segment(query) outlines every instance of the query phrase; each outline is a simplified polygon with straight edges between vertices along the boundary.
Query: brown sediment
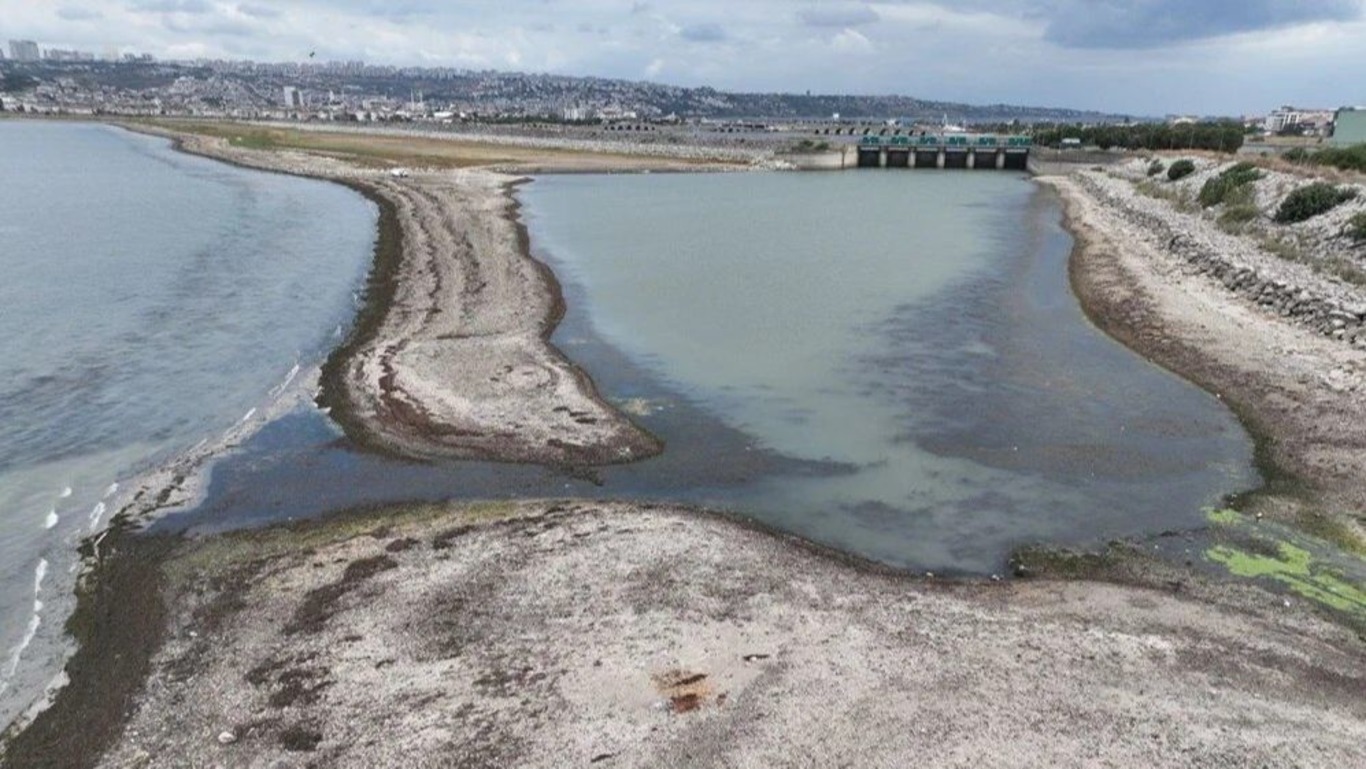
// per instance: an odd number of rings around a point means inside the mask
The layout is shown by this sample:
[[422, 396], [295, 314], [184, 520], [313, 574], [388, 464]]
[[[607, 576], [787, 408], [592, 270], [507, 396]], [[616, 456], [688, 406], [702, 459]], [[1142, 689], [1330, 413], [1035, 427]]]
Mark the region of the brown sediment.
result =
[[1068, 267], [1073, 289], [1087, 314], [1098, 327], [1132, 349], [1216, 395], [1233, 409], [1254, 439], [1256, 465], [1264, 480], [1262, 488], [1230, 498], [1233, 506], [1296, 524], [1324, 515], [1336, 522], [1343, 545], [1359, 549], [1366, 517], [1366, 399], [1352, 388], [1330, 387], [1332, 377], [1366, 369], [1366, 355], [1345, 342], [1328, 338], [1260, 308], [1202, 275], [1128, 225], [1073, 178], [1053, 177], [1042, 179], [1062, 194], [1066, 226], [1077, 241]]
[[77, 769], [93, 766], [100, 755], [116, 743], [152, 668], [152, 654], [163, 643], [168, 626], [162, 586], [161, 562], [176, 542], [170, 538], [135, 535], [125, 521], [117, 521], [97, 540], [88, 540], [81, 550], [89, 567], [77, 586], [77, 608], [67, 623], [67, 631], [79, 644], [64, 668], [68, 680], [47, 709], [23, 729], [20, 721], [0, 736], [0, 765], [17, 769]]

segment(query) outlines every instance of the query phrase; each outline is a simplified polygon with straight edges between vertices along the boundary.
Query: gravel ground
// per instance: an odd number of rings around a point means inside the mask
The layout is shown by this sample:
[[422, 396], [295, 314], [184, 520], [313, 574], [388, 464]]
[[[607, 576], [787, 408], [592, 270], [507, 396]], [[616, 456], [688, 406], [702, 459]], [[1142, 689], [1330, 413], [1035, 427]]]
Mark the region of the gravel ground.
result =
[[1344, 767], [1366, 763], [1366, 659], [1360, 641], [1338, 627], [1267, 600], [1237, 612], [1163, 591], [1085, 582], [935, 583], [887, 573], [697, 511], [612, 504], [549, 502], [421, 512], [222, 537], [185, 546], [164, 567], [171, 614], [168, 637], [125, 731], [100, 766], [350, 767], [949, 766]]

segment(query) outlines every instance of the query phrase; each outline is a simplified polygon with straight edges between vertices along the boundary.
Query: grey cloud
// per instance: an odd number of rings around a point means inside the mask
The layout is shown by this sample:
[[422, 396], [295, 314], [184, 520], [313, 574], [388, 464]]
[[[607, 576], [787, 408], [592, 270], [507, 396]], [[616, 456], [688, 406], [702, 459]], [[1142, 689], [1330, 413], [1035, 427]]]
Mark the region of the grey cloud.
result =
[[243, 14], [256, 18], [276, 18], [281, 15], [280, 10], [266, 6], [247, 4], [240, 4], [237, 8]]
[[162, 24], [168, 30], [183, 35], [203, 35], [245, 38], [254, 37], [257, 31], [252, 25], [225, 19], [217, 19], [203, 23], [185, 23], [169, 17]]
[[131, 10], [139, 12], [198, 14], [210, 12], [213, 8], [204, 0], [138, 0], [129, 6]]
[[679, 33], [683, 39], [694, 42], [716, 42], [723, 41], [728, 37], [725, 31], [720, 25], [713, 23], [703, 23], [686, 26], [682, 28]]
[[867, 5], [859, 4], [842, 4], [838, 6], [825, 6], [805, 9], [798, 12], [797, 16], [802, 23], [808, 26], [826, 28], [848, 28], [877, 22], [880, 18], [877, 12]]
[[970, 1], [962, 4], [936, 3], [951, 8], [969, 7], [1042, 22], [1045, 29], [1045, 39], [1065, 47], [1099, 49], [1143, 49], [1240, 33], [1271, 30], [1303, 23], [1322, 21], [1348, 21], [1361, 18], [1364, 4], [1359, 0], [1106, 0], [1097, 3], [1084, 0], [1033, 0], [1004, 2], [1000, 0]]
[[58, 9], [57, 15], [60, 19], [71, 21], [94, 20], [103, 18], [103, 14], [97, 11], [85, 8], [77, 7], [63, 7]]

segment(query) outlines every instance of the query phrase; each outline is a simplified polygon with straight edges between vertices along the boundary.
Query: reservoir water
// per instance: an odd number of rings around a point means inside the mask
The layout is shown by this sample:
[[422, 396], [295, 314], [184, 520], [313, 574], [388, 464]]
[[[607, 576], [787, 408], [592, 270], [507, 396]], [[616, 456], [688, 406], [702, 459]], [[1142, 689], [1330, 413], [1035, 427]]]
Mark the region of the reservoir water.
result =
[[[1081, 545], [1203, 526], [1201, 508], [1255, 484], [1250, 440], [1219, 401], [1116, 344], [1089, 325], [1067, 284], [1070, 244], [1055, 197], [1014, 173], [854, 172], [837, 174], [567, 176], [539, 178], [519, 191], [535, 255], [550, 264], [563, 284], [569, 310], [552, 340], [592, 375], [601, 393], [667, 442], [663, 455], [640, 463], [574, 471], [478, 462], [412, 463], [361, 451], [317, 408], [307, 405], [273, 419], [213, 465], [202, 503], [160, 519], [155, 530], [203, 533], [317, 515], [372, 503], [522, 497], [645, 498], [734, 511], [781, 529], [897, 566], [951, 573], [992, 574], [1015, 546], [1040, 542]], [[0, 122], [5, 177], [0, 189], [0, 361], [0, 555], [8, 566], [0, 581], [0, 724], [56, 674], [62, 651], [60, 623], [69, 610], [75, 545], [106, 520], [128, 478], [264, 409], [283, 383], [322, 358], [351, 318], [374, 237], [376, 212], [358, 195], [334, 185], [238, 169], [172, 152], [166, 142], [95, 126]]]
[[0, 618], [0, 725], [7, 723], [60, 668], [63, 620], [70, 611], [77, 543], [105, 525], [132, 477], [202, 440], [213, 439], [282, 392], [290, 375], [319, 362], [351, 319], [374, 244], [376, 212], [366, 199], [337, 185], [239, 169], [172, 151], [169, 142], [98, 125], [0, 121], [0, 368]]
[[260, 432], [243, 454], [218, 464], [206, 504], [164, 525], [204, 532], [398, 500], [536, 497], [645, 498], [736, 511], [776, 527], [894, 565], [937, 572], [987, 574], [1001, 570], [1012, 548], [1039, 542], [1082, 545], [1203, 526], [1201, 509], [1256, 483], [1249, 438], [1220, 401], [1108, 339], [1087, 321], [1067, 283], [1070, 245], [1054, 195], [1015, 174], [875, 172], [824, 174], [566, 176], [539, 178], [519, 192], [535, 255], [551, 265], [564, 287], [569, 312], [552, 340], [593, 376], [599, 390], [667, 442], [663, 455], [643, 462], [567, 474], [541, 468], [481, 463], [415, 465], [358, 452], [317, 412], [296, 414]]

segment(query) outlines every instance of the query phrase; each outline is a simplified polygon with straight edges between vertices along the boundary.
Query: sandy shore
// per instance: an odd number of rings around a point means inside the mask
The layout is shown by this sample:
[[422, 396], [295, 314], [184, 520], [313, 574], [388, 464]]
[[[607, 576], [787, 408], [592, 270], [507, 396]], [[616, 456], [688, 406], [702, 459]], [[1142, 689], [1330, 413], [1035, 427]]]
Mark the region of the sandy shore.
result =
[[[385, 510], [195, 540], [167, 540], [114, 530], [86, 579], [73, 630], [82, 642], [55, 705], [7, 745], [6, 767], [359, 766], [1350, 766], [1366, 763], [1366, 647], [1356, 632], [1324, 618], [1310, 603], [1210, 579], [1134, 555], [1108, 577], [1128, 584], [1053, 580], [947, 582], [916, 579], [708, 512], [673, 507], [575, 501]], [[474, 457], [571, 464], [632, 459], [659, 446], [593, 394], [591, 383], [545, 342], [560, 310], [553, 279], [527, 255], [508, 190], [515, 178], [484, 171], [421, 173], [402, 179], [303, 153], [248, 151], [193, 137], [186, 148], [232, 162], [342, 181], [371, 194], [385, 215], [369, 312], [323, 374], [325, 396], [348, 431], [375, 446], [416, 457]], [[1182, 266], [1075, 179], [1057, 179], [1079, 245], [1071, 266], [1079, 295], [1107, 332], [1230, 399], [1261, 434], [1275, 465], [1313, 483], [1313, 496], [1293, 484], [1272, 487], [1254, 503], [1292, 518], [1328, 494], [1359, 511], [1353, 453], [1361, 403], [1322, 385], [1328, 372], [1359, 365], [1354, 347], [1262, 312]]]

